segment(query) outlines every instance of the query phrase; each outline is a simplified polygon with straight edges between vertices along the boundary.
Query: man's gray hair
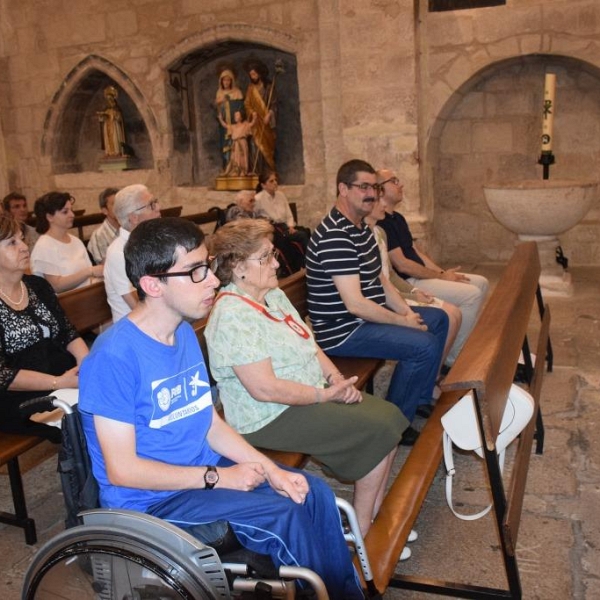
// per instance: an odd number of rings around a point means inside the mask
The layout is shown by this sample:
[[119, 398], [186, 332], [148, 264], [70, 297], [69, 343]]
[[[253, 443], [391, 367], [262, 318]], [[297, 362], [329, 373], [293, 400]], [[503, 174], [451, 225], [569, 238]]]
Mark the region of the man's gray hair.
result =
[[125, 230], [130, 231], [129, 215], [137, 209], [144, 205], [141, 197], [145, 194], [149, 192], [148, 188], [144, 185], [140, 184], [134, 184], [125, 187], [118, 192], [115, 197], [114, 212], [119, 223]]
[[255, 196], [255, 191], [253, 190], [240, 190], [235, 196], [235, 201], [238, 205], [243, 201], [250, 198]]

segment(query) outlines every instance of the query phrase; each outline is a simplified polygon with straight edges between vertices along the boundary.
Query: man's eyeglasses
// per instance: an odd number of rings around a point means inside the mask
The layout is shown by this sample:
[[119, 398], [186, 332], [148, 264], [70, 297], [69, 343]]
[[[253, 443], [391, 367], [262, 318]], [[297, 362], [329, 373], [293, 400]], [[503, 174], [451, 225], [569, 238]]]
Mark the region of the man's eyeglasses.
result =
[[400, 184], [400, 180], [396, 177], [391, 177], [381, 182], [379, 185], [380, 185], [382, 189], [383, 187], [386, 183], [392, 183], [397, 186]]
[[376, 184], [378, 183], [372, 184], [364, 182], [362, 183], [345, 183], [349, 187], [354, 187], [358, 188], [361, 192], [366, 193], [372, 190], [375, 194], [375, 195], [379, 196], [383, 194], [383, 188], [382, 184]]
[[266, 262], [271, 262], [275, 260], [279, 262], [280, 252], [275, 248], [270, 251], [266, 253], [259, 257], [254, 258], [252, 257], [247, 258], [246, 260], [258, 260], [261, 266]]
[[153, 199], [151, 202], [135, 209], [131, 212], [137, 212], [149, 207], [152, 211], [156, 210], [157, 207], [159, 203], [159, 199]]
[[215, 273], [218, 268], [218, 261], [216, 258], [209, 262], [204, 262], [197, 265], [188, 271], [155, 273], [148, 276], [152, 277], [161, 278], [172, 277], [189, 276], [193, 283], [199, 283], [205, 280], [208, 274], [209, 270], [214, 273]]

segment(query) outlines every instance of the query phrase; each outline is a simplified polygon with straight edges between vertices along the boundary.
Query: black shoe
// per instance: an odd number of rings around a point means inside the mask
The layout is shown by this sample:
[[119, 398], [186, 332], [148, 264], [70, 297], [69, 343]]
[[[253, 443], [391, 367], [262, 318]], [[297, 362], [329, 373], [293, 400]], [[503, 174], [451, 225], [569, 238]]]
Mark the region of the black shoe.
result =
[[434, 407], [432, 405], [428, 404], [429, 405], [420, 405], [417, 407], [416, 414], [421, 417], [425, 419], [427, 419], [431, 416]]
[[413, 428], [414, 427], [409, 426], [403, 433], [399, 444], [405, 446], [410, 446], [414, 445], [420, 434], [421, 433]]

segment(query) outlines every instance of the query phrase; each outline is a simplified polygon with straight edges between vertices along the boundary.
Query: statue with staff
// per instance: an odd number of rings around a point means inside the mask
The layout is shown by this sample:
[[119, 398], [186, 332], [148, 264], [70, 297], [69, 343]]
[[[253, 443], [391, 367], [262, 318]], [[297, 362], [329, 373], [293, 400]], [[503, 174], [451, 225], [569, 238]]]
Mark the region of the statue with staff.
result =
[[259, 60], [249, 60], [245, 66], [250, 82], [246, 91], [244, 105], [248, 118], [252, 120], [252, 115], [256, 114], [252, 128], [252, 136], [255, 152], [252, 162], [252, 172], [256, 173], [268, 169], [275, 170], [275, 163], [274, 156], [275, 152], [277, 100], [275, 89], [275, 79], [278, 74], [283, 73], [283, 65], [281, 61], [275, 61], [275, 74], [273, 81], [269, 80], [267, 67]]
[[122, 157], [128, 155], [123, 151], [126, 144], [123, 115], [117, 103], [118, 91], [114, 86], [110, 85], [105, 88], [104, 93], [104, 97], [106, 101], [106, 106], [103, 111], [98, 111], [96, 114], [101, 125], [101, 133], [102, 147], [105, 157]]

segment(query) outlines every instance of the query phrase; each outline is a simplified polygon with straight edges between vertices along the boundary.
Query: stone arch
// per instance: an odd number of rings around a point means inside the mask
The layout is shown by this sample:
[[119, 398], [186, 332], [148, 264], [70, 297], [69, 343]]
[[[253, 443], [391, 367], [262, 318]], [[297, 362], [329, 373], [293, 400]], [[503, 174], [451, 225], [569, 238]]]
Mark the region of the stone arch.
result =
[[166, 94], [173, 141], [171, 166], [174, 180], [178, 185], [198, 185], [212, 187], [214, 180], [223, 168], [214, 100], [218, 78], [218, 67], [234, 65], [240, 86], [243, 91], [249, 81], [242, 67], [243, 62], [249, 58], [256, 58], [268, 65], [272, 78], [274, 61], [278, 60], [285, 64], [285, 74], [278, 77], [276, 88], [277, 94], [278, 125], [276, 143], [276, 166], [284, 184], [304, 184], [303, 140], [300, 119], [300, 108], [296, 53], [299, 43], [297, 39], [274, 29], [243, 24], [215, 26], [193, 34], [159, 56], [159, 64], [168, 74]]
[[[482, 188], [485, 182], [541, 178], [541, 168], [537, 162], [541, 152], [541, 129], [544, 72], [557, 73], [556, 111], [554, 125], [554, 150], [557, 162], [551, 169], [551, 177], [596, 179], [600, 157], [600, 68], [591, 62], [568, 56], [536, 54], [502, 59], [475, 72], [449, 96], [433, 122], [426, 145], [427, 182], [429, 203], [423, 208], [433, 223], [435, 243], [442, 255], [451, 256], [458, 262], [491, 261], [505, 260], [511, 252], [515, 236], [496, 222], [485, 204]], [[594, 263], [598, 249], [591, 240], [589, 245], [578, 243], [568, 250], [580, 264]]]
[[119, 103], [125, 119], [129, 144], [134, 148], [137, 158], [137, 167], [152, 169], [155, 149], [160, 148], [157, 119], [137, 86], [121, 69], [103, 57], [90, 55], [77, 64], [65, 78], [53, 98], [46, 114], [41, 143], [41, 154], [51, 159], [54, 174], [92, 170], [97, 170], [98, 159], [102, 156], [98, 127], [94, 119], [95, 111], [103, 108], [103, 90], [108, 85], [115, 85], [120, 92]]

